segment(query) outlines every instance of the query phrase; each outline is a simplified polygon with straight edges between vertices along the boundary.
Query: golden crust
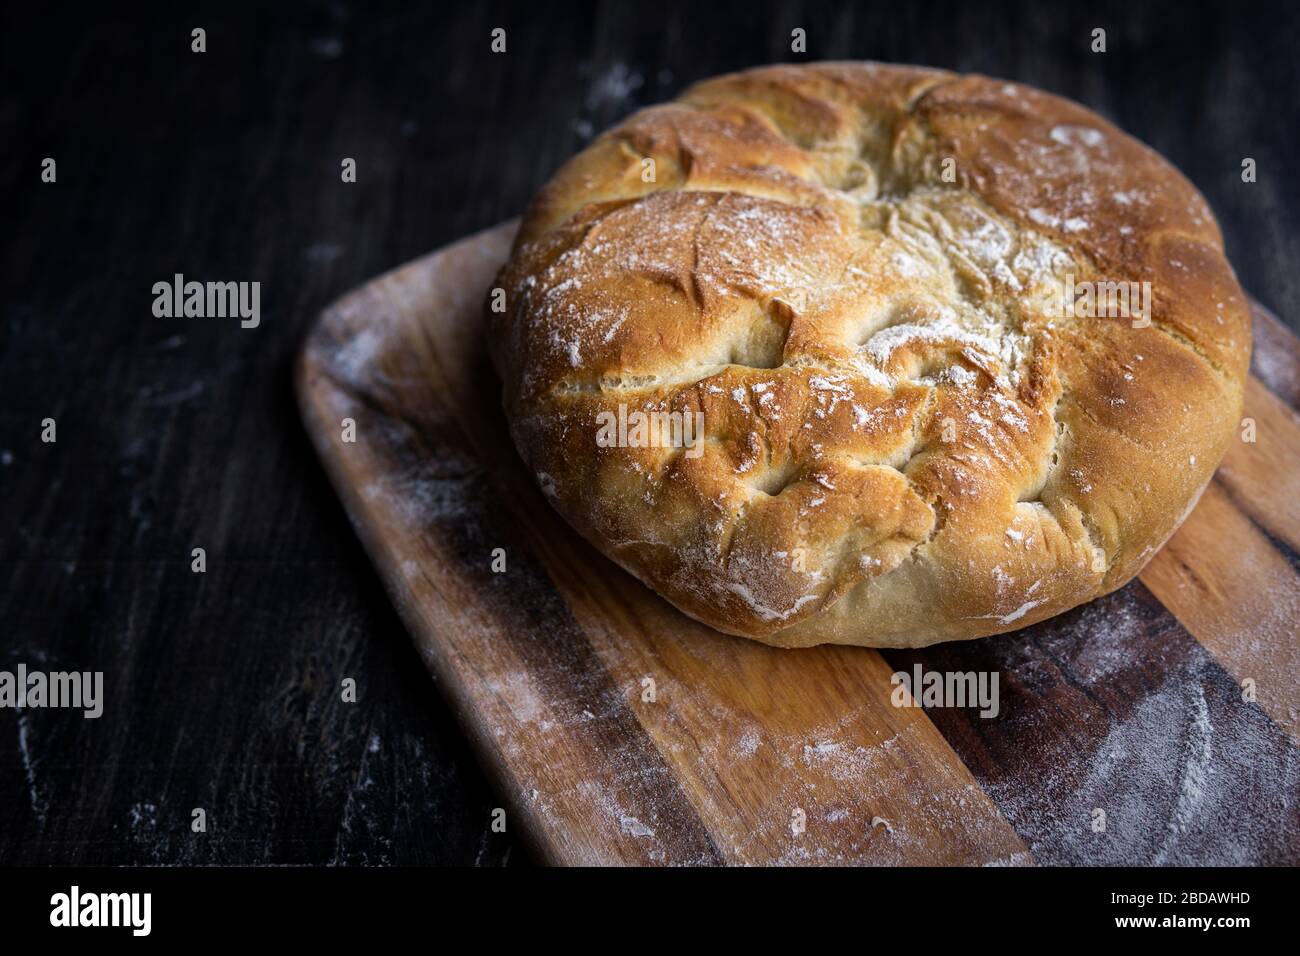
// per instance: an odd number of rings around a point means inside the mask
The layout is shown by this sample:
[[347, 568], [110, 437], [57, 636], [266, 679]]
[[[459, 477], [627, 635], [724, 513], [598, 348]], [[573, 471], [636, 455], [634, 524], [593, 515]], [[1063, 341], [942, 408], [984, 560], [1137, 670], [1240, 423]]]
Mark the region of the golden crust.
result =
[[[1204, 199], [1168, 162], [1081, 106], [1017, 84], [908, 67], [837, 63], [759, 69], [701, 82], [675, 102], [638, 112], [566, 164], [536, 197], [499, 279], [507, 309], [489, 312], [492, 349], [516, 443], [557, 510], [601, 550], [687, 613], [719, 629], [778, 645], [916, 646], [1019, 629], [1118, 587], [1134, 576], [1183, 519], [1220, 460], [1239, 420], [1250, 344], [1249, 312]], [[618, 410], [703, 415], [699, 446], [597, 441]], [[1059, 309], [1069, 284], [1106, 283], [1149, 283], [1150, 313], [1091, 317]]]

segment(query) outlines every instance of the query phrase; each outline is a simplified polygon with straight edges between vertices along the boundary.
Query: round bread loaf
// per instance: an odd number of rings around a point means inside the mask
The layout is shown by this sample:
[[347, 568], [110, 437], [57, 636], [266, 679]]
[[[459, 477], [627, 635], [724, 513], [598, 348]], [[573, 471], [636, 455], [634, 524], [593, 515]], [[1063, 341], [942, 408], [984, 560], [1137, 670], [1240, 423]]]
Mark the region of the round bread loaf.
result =
[[696, 84], [674, 102], [637, 112], [566, 164], [532, 202], [499, 282], [506, 308], [487, 308], [492, 351], [516, 445], [554, 507], [596, 547], [687, 614], [720, 630], [777, 645], [919, 646], [1019, 629], [1117, 588], [1136, 574], [1186, 517], [1236, 433], [1250, 348], [1249, 306], [1224, 255], [1218, 225], [1197, 189], [1157, 154], [1082, 106], [1019, 84], [925, 69], [861, 63], [760, 68]]

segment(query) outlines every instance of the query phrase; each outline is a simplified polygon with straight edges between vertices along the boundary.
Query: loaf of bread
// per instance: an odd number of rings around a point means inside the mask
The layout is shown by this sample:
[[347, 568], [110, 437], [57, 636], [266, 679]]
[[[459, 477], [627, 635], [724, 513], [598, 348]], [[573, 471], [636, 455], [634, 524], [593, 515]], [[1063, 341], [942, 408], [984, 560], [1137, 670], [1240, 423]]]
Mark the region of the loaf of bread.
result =
[[1134, 576], [1187, 516], [1237, 432], [1250, 347], [1249, 307], [1225, 257], [1216, 221], [1198, 191], [1164, 159], [1084, 107], [1023, 85], [926, 69], [861, 63], [760, 68], [696, 84], [674, 102], [637, 112], [567, 163], [532, 202], [487, 309], [491, 346], [515, 443], [554, 508], [590, 542], [681, 610], [719, 630], [786, 647], [828, 642], [902, 648], [1016, 630], [1117, 588]]

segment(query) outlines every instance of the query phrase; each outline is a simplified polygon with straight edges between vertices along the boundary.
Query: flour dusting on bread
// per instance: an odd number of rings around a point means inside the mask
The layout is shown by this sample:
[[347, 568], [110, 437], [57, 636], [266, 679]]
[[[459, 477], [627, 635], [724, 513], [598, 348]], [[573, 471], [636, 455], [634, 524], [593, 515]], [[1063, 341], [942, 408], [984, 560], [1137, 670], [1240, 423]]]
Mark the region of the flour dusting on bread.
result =
[[[1222, 456], [1239, 413], [1249, 340], [1249, 316], [1204, 200], [1166, 161], [1083, 108], [1024, 86], [872, 63], [760, 68], [698, 84], [676, 102], [638, 112], [569, 162], [537, 196], [499, 280], [509, 307], [491, 315], [493, 349], [517, 446], [535, 471], [547, 475], [550, 501], [589, 540], [684, 611], [722, 630], [789, 647], [826, 642], [902, 647], [986, 635], [1036, 622], [1124, 584], [1171, 532]], [[627, 428], [618, 443], [596, 446], [597, 423], [617, 413], [624, 422], [697, 415], [705, 425], [698, 455]], [[1074, 289], [1126, 294], [1153, 289], [1145, 313], [1074, 311]]]

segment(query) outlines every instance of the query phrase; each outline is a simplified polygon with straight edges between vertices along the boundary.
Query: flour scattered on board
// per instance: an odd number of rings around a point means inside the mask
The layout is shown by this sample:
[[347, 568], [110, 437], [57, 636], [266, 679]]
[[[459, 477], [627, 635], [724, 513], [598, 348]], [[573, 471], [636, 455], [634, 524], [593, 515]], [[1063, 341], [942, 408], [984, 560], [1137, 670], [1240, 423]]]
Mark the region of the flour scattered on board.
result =
[[623, 815], [620, 819], [620, 824], [623, 832], [635, 837], [654, 837], [654, 830], [648, 827], [634, 816]]
[[[1213, 730], [1203, 689], [1198, 686], [1195, 690], [1192, 703], [1193, 717], [1188, 734], [1188, 752], [1185, 760], [1174, 810], [1167, 825], [1171, 842], [1186, 832], [1203, 800], [1213, 769], [1211, 765], [1213, 754], [1212, 738]], [[1164, 863], [1163, 852], [1156, 863]]]
[[[1300, 842], [1300, 819], [1292, 805], [1300, 786], [1300, 750], [1256, 705], [1242, 701], [1240, 689], [1205, 649], [1169, 621], [1167, 615], [1139, 585], [1133, 585], [1035, 629], [944, 652], [946, 665], [1003, 672], [1003, 725], [988, 746], [996, 762], [1000, 746], [1038, 755], [1033, 787], [1018, 776], [992, 776], [981, 782], [1042, 865], [1257, 865], [1284, 862]], [[1044, 718], [1043, 709], [1006, 697], [1009, 686], [1033, 697], [1070, 701], [1070, 726]], [[1093, 832], [1095, 810], [1105, 811], [1105, 832]]]

